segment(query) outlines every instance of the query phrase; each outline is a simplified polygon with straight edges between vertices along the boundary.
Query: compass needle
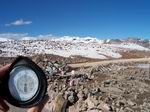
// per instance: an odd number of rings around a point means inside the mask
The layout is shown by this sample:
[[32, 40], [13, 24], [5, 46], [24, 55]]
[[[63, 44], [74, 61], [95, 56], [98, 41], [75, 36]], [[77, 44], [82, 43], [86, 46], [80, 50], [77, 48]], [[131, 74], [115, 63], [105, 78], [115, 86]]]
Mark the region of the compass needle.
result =
[[27, 84], [25, 82], [24, 87], [24, 92], [27, 93]]

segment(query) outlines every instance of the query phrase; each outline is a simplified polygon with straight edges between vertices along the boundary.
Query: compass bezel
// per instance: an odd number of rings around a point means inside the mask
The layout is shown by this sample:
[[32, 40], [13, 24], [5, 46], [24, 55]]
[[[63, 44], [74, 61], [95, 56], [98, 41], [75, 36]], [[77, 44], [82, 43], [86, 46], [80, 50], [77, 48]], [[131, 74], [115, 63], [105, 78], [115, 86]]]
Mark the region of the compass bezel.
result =
[[[46, 93], [47, 89], [47, 81], [46, 76], [42, 69], [30, 59], [26, 57], [20, 56], [11, 64], [9, 71], [8, 69], [8, 75], [5, 76], [7, 77], [5, 77], [3, 82], [5, 86], [3, 86], [3, 95], [7, 102], [15, 106], [25, 108], [31, 107], [36, 105], [39, 104], [39, 103], [44, 97]], [[11, 94], [9, 90], [9, 87], [8, 82], [11, 74], [9, 73], [15, 68], [19, 66], [20, 67], [22, 66], [27, 67], [34, 71], [36, 74], [38, 78], [39, 82], [39, 86], [37, 91], [35, 95], [30, 99], [26, 101], [20, 101], [14, 98]]]

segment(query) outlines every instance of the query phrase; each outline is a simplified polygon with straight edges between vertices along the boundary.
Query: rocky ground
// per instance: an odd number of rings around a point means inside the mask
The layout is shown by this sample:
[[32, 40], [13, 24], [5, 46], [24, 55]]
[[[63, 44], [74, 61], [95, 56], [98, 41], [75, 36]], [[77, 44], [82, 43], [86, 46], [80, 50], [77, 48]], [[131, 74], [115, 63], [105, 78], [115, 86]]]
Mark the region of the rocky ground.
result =
[[[50, 63], [46, 61], [41, 63], [37, 62], [40, 66], [42, 66], [48, 76], [48, 88], [47, 92], [49, 96], [49, 100], [44, 109], [43, 112], [149, 112], [150, 108], [150, 86], [149, 88], [150, 80], [150, 60], [148, 57], [147, 59], [138, 61], [124, 61], [118, 61], [118, 63], [113, 63], [113, 62], [102, 64], [94, 64], [94, 66], [82, 66], [74, 67], [76, 66], [66, 67], [60, 66], [60, 62], [54, 63]], [[12, 108], [10, 112], [21, 112], [21, 110], [16, 109], [18, 108], [10, 107]], [[55, 69], [50, 67], [55, 64], [55, 67], [60, 67], [59, 72]], [[56, 72], [52, 74], [52, 70], [56, 70]]]
[[110, 112], [108, 111], [117, 112], [130, 112], [135, 111], [139, 112], [143, 111], [144, 112], [148, 112], [150, 109], [150, 93], [149, 95], [150, 89], [149, 85], [150, 83], [150, 73], [149, 69], [150, 65], [146, 65], [147, 67], [141, 63], [121, 63], [117, 64], [109, 64], [106, 66], [98, 66], [86, 68], [80, 68], [73, 73], [74, 74], [68, 77], [58, 77], [50, 79], [49, 80], [49, 84], [48, 93], [50, 97], [49, 102], [46, 106], [51, 112], [59, 112], [63, 110], [70, 112]]

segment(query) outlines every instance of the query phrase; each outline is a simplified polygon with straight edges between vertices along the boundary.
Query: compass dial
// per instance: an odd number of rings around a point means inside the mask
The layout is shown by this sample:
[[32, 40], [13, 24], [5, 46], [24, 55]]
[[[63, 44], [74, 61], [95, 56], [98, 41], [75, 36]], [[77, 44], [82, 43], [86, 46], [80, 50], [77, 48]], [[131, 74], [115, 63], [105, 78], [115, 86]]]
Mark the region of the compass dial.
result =
[[14, 68], [10, 73], [10, 77], [9, 82], [8, 84], [11, 95], [16, 99], [20, 101], [27, 101], [34, 97], [34, 96], [38, 90], [39, 85], [39, 81], [37, 76], [35, 72], [31, 69], [27, 68], [29, 67], [22, 66], [21, 66]]

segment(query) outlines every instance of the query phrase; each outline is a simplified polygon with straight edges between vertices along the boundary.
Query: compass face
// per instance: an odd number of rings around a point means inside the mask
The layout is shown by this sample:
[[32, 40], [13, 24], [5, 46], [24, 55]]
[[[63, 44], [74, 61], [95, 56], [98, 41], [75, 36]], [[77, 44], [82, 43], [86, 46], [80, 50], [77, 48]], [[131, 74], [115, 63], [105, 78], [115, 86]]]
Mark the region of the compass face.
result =
[[22, 101], [27, 101], [34, 97], [34, 96], [38, 90], [39, 85], [39, 81], [37, 76], [35, 72], [31, 69], [27, 67], [23, 66], [19, 66], [19, 67], [14, 68], [10, 73], [9, 83], [8, 84], [11, 95], [17, 100]]

